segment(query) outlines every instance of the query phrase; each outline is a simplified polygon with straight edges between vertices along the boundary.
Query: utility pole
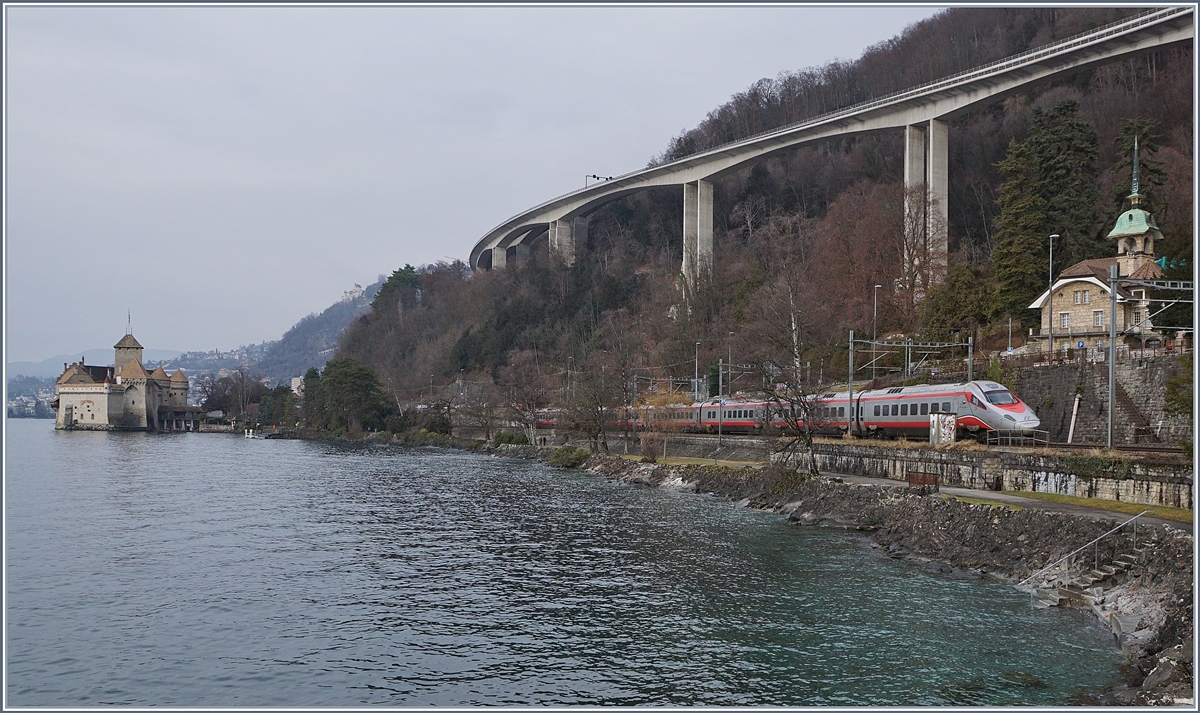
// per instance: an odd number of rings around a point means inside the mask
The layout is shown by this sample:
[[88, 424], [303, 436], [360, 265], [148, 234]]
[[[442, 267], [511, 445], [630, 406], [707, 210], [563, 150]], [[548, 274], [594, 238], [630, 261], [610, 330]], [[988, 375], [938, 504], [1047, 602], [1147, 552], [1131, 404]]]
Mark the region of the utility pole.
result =
[[852, 437], [853, 433], [852, 425], [854, 418], [853, 380], [854, 376], [854, 331], [850, 329], [849, 336], [849, 362], [848, 395], [848, 408], [847, 435]]
[[701, 343], [702, 342], [698, 341], [695, 344], [695, 369], [693, 383], [693, 391], [694, 399], [698, 401], [700, 400], [699, 391], [698, 366], [698, 350]]
[[1107, 448], [1111, 450], [1113, 446], [1114, 424], [1115, 368], [1116, 342], [1117, 293], [1116, 293], [1119, 268], [1117, 264], [1112, 264], [1110, 268], [1109, 284], [1110, 302], [1109, 349], [1108, 366], [1108, 393], [1107, 416]]
[[967, 367], [968, 377], [968, 381], [973, 381], [973, 336], [968, 336], [968, 363]]
[[1048, 364], [1052, 364], [1054, 354], [1053, 331], [1053, 321], [1054, 317], [1053, 306], [1053, 246], [1054, 240], [1060, 237], [1057, 233], [1049, 236], [1049, 252], [1050, 256], [1049, 265], [1049, 280], [1047, 297], [1048, 331]]
[[729, 340], [727, 341], [728, 355], [727, 367], [729, 370], [729, 379], [727, 380], [729, 389], [729, 394], [732, 398], [733, 390], [732, 382], [733, 380], [732, 370], [731, 341], [735, 332], [730, 331], [728, 334]]
[[874, 302], [873, 313], [872, 351], [872, 370], [871, 374], [873, 379], [876, 375], [877, 371], [876, 356], [877, 326], [877, 294], [882, 285], [876, 284], [873, 291]]
[[723, 435], [722, 433], [724, 404], [723, 389], [723, 382], [724, 366], [722, 360], [719, 359], [719, 367], [718, 374], [719, 378], [718, 387], [718, 432], [719, 440], [718, 442], [719, 448], [722, 444]]

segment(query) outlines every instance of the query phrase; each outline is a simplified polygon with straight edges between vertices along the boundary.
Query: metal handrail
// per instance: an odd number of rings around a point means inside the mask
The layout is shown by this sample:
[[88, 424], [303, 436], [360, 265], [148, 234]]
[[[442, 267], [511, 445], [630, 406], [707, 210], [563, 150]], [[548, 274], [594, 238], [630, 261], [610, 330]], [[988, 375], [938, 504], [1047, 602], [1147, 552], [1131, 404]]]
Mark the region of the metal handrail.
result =
[[[666, 163], [642, 168], [621, 174], [596, 185], [601, 186], [621, 181], [652, 169], [684, 164], [704, 155], [718, 152], [740, 144], [747, 144], [772, 135], [785, 133], [807, 126], [813, 126], [841, 116], [851, 114], [922, 93], [938, 85], [951, 84], [971, 74], [983, 74], [1006, 65], [1012, 65], [1127, 31], [1171, 16], [1194, 11], [1190, 5], [1154, 9], [1066, 38], [1061, 41], [1029, 50], [879, 97], [811, 117], [711, 147]], [[595, 186], [574, 190], [549, 199], [529, 210], [516, 214], [497, 226], [493, 231], [518, 217], [567, 197], [595, 190]]]
[[936, 86], [1009, 64], [1016, 64], [1035, 57], [1050, 54], [1139, 27], [1155, 20], [1192, 10], [1188, 7], [1155, 8], [1078, 34], [1053, 43], [1034, 48], [965, 70], [853, 105], [828, 112], [711, 147], [704, 152], [715, 151], [743, 142], [749, 141], [849, 113], [855, 112], [926, 90]]
[[1095, 544], [1100, 540], [1117, 531], [1151, 511], [1147, 510], [1140, 513], [1129, 520], [1124, 522], [1068, 554], [1051, 564], [1044, 567], [1040, 570], [1024, 580], [1014, 585], [1019, 587], [1032, 580], [1083, 550]]

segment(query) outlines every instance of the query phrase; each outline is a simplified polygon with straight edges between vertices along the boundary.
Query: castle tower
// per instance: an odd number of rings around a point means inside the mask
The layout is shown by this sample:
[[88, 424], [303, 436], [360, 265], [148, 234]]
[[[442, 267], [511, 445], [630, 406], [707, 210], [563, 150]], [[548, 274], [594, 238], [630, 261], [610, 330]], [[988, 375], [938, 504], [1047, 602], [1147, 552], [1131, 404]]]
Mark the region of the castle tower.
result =
[[142, 345], [135, 339], [131, 333], [127, 333], [118, 343], [114, 345], [115, 354], [114, 359], [114, 373], [120, 374], [123, 366], [130, 361], [136, 361], [141, 363], [142, 359], [143, 349]]

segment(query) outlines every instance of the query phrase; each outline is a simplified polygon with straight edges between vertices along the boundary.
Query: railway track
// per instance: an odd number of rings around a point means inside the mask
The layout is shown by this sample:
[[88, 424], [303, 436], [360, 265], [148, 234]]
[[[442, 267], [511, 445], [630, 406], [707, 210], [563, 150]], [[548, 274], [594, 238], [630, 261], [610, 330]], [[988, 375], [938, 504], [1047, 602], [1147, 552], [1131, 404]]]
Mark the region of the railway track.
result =
[[[1114, 450], [1131, 453], [1143, 453], [1149, 455], [1181, 455], [1186, 453], [1185, 448], [1153, 444], [1123, 444], [1114, 446]], [[1043, 448], [1080, 451], [1101, 449], [1105, 447], [1101, 444], [1074, 443], [1070, 444], [1050, 442], [1036, 447]], [[685, 438], [689, 439], [717, 441], [719, 437], [714, 434], [692, 433], [671, 434], [672, 439]], [[757, 435], [725, 434], [721, 439], [735, 441], [742, 440], [760, 440], [765, 436]], [[885, 445], [888, 441], [876, 440], [864, 442]], [[1026, 448], [1021, 446], [1005, 446], [1005, 448]], [[863, 444], [864, 440], [856, 443]]]

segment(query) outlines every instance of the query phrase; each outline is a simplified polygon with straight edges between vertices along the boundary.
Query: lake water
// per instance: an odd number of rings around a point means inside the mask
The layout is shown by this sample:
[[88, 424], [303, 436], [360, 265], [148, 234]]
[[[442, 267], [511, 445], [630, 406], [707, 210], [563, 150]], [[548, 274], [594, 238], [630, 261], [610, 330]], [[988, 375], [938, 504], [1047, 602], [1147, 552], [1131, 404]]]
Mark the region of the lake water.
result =
[[467, 453], [243, 438], [214, 434], [64, 433], [50, 421], [8, 420], [6, 456], [7, 704], [11, 706], [151, 705], [190, 706], [627, 704], [950, 705], [1068, 704], [1117, 680], [1120, 657], [1110, 635], [1078, 612], [1032, 608], [1028, 597], [1007, 586], [942, 578], [880, 556], [856, 533], [786, 526], [778, 515], [743, 509], [707, 496], [614, 484], [591, 475]]

